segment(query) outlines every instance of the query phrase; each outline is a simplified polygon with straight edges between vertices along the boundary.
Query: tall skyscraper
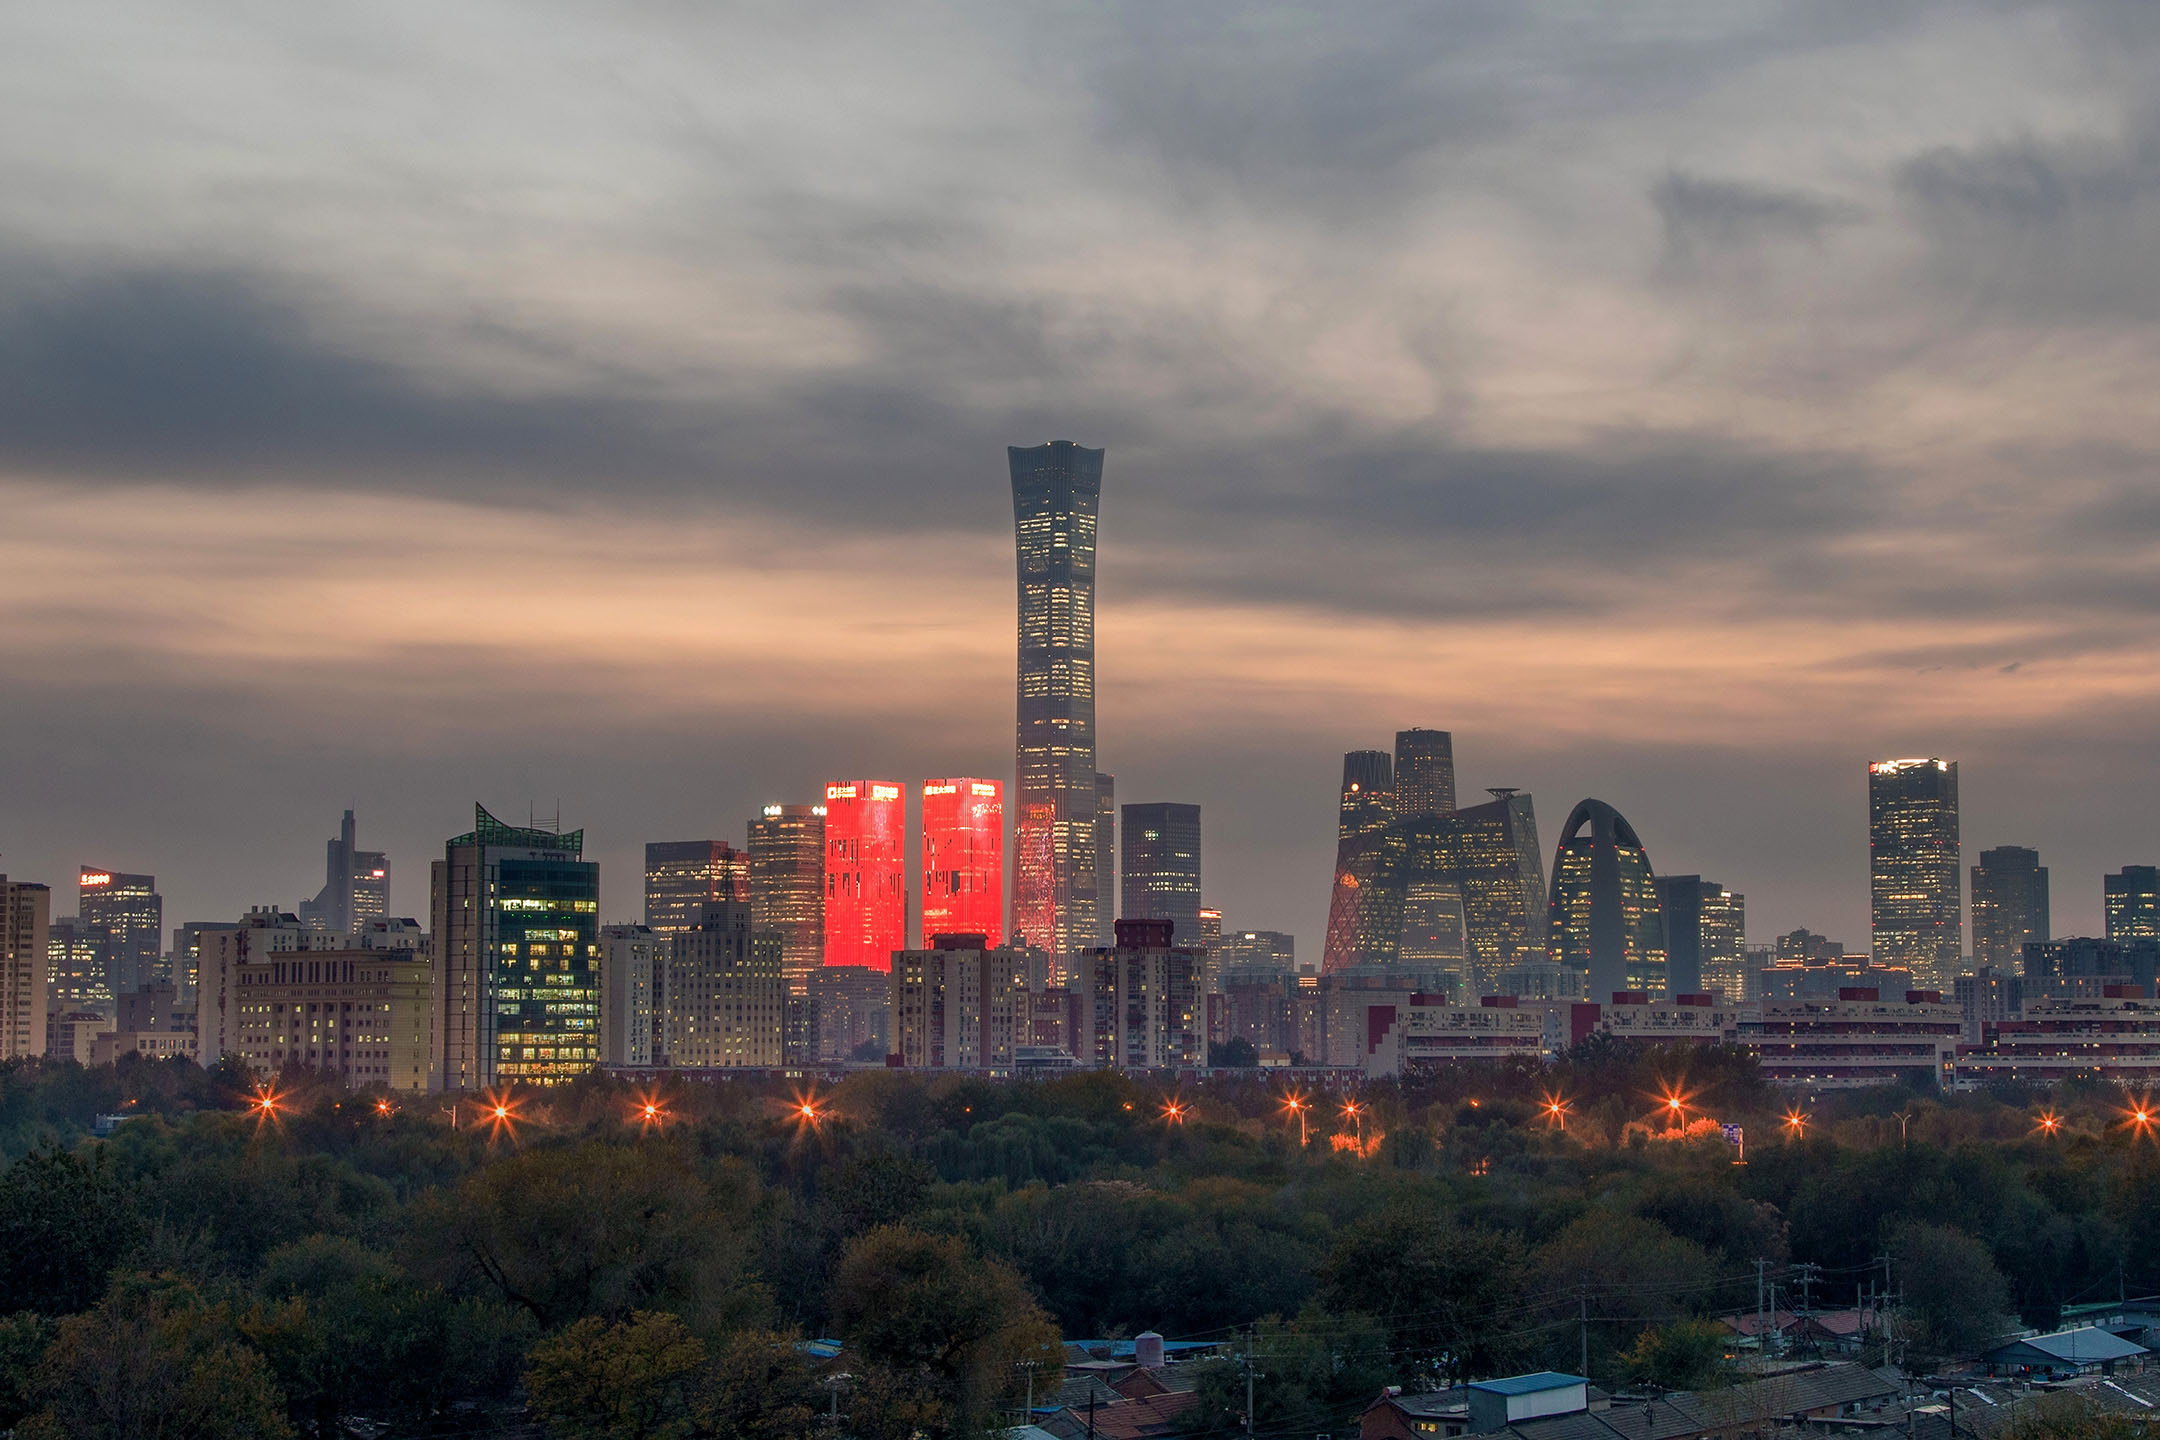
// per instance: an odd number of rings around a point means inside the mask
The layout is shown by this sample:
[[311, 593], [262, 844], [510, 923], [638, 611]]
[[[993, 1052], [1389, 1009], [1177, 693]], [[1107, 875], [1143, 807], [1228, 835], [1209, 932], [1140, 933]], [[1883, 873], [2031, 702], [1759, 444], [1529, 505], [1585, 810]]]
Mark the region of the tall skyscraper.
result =
[[747, 902], [749, 885], [749, 858], [722, 840], [648, 842], [645, 847], [644, 890], [644, 924], [657, 933], [670, 935], [696, 925], [706, 906], [718, 902]]
[[1202, 907], [1201, 812], [1199, 805], [1171, 803], [1127, 803], [1121, 809], [1120, 920], [1164, 919], [1174, 922], [1172, 945], [1196, 948], [1202, 944], [1200, 914]]
[[1931, 757], [1876, 762], [1869, 767], [1872, 959], [1876, 965], [1907, 968], [1925, 987], [1946, 991], [1961, 967], [1963, 940], [1962, 875], [1956, 762]]
[[2118, 872], [2104, 876], [2105, 937], [2111, 940], [2160, 939], [2160, 867], [2145, 865], [2128, 865]]
[[1747, 997], [1747, 968], [1744, 897], [1698, 875], [1658, 876], [1656, 882], [1664, 927], [1668, 992], [1679, 995], [1714, 990], [1730, 1003]]
[[368, 922], [388, 918], [389, 865], [386, 853], [358, 850], [354, 811], [344, 811], [339, 836], [327, 842], [325, 884], [312, 900], [302, 902], [298, 911], [300, 922], [312, 928], [335, 934], [351, 935]]
[[1004, 932], [1004, 820], [1003, 787], [999, 782], [968, 777], [923, 781], [921, 810], [922, 844], [921, 922], [924, 945], [929, 946], [937, 935], [983, 935], [991, 948], [1001, 946]]
[[1360, 873], [1373, 851], [1371, 842], [1393, 819], [1393, 761], [1388, 752], [1364, 750], [1344, 754], [1338, 816], [1338, 846], [1333, 875], [1327, 931], [1323, 943], [1323, 969], [1331, 971], [1357, 963], [1354, 954], [1360, 929], [1358, 910], [1367, 876]]
[[1103, 928], [1105, 893], [1099, 867], [1094, 634], [1096, 534], [1104, 453], [1063, 441], [1008, 451], [1015, 510], [1018, 584], [1018, 637], [1014, 895], [1011, 931], [1027, 943], [1045, 949], [1061, 965], [1096, 942]]
[[858, 966], [889, 973], [892, 953], [906, 947], [907, 911], [904, 870], [906, 796], [899, 782], [855, 780], [829, 783], [824, 787], [825, 966]]
[[474, 831], [448, 840], [444, 858], [431, 867], [432, 931], [442, 1008], [436, 1027], [443, 1065], [437, 1082], [442, 1089], [467, 1091], [509, 1083], [554, 1084], [571, 1080], [600, 1062], [599, 866], [582, 858], [582, 830], [565, 833], [505, 825], [476, 804]]
[[1984, 850], [1971, 873], [1972, 889], [1971, 904], [1974, 960], [1980, 966], [2015, 972], [2026, 944], [2051, 939], [2049, 875], [2036, 850], [2013, 845]]
[[1587, 972], [1589, 1000], [1603, 1005], [1618, 991], [1667, 991], [1667, 957], [1658, 888], [1646, 849], [1626, 819], [1605, 802], [1586, 798], [1569, 816], [1556, 851], [1548, 919], [1549, 946], [1553, 961]]
[[79, 873], [79, 920], [97, 949], [102, 981], [112, 995], [136, 990], [156, 979], [162, 955], [162, 902], [153, 876], [127, 874], [86, 866]]
[[1394, 764], [1394, 813], [1402, 818], [1450, 813], [1457, 807], [1451, 731], [1415, 728], [1396, 733]]
[[809, 976], [823, 964], [825, 928], [825, 805], [766, 805], [748, 826], [749, 896], [755, 929], [781, 935], [783, 970], [793, 995], [806, 995]]
[[0, 1060], [20, 1059], [45, 1054], [48, 1001], [47, 976], [51, 891], [43, 884], [11, 881], [0, 873]]

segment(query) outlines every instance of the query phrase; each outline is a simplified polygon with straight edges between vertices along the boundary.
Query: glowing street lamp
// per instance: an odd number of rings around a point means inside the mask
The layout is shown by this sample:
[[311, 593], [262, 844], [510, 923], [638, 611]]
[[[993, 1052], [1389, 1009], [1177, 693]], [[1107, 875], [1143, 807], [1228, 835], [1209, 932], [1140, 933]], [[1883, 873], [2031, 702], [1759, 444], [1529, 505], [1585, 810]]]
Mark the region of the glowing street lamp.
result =
[[1182, 1125], [1190, 1109], [1174, 1098], [1164, 1103], [1162, 1111], [1163, 1118], [1169, 1123]]
[[1790, 1139], [1802, 1138], [1811, 1115], [1793, 1108], [1785, 1113], [1784, 1126]]
[[1285, 1105], [1297, 1118], [1300, 1126], [1301, 1146], [1308, 1144], [1307, 1117], [1308, 1106], [1301, 1096], [1294, 1093], [1285, 1098]]
[[2049, 1138], [2054, 1138], [2059, 1132], [2061, 1124], [2060, 1116], [2052, 1110], [2047, 1110], [2035, 1117], [2035, 1132], [2043, 1134]]
[[266, 1084], [258, 1087], [249, 1104], [249, 1109], [255, 1115], [258, 1131], [265, 1122], [276, 1123], [284, 1106], [283, 1098], [274, 1088]]
[[483, 1120], [489, 1125], [491, 1143], [506, 1136], [516, 1143], [517, 1101], [506, 1094], [490, 1091], [484, 1093], [480, 1106]]
[[2155, 1124], [2160, 1122], [2160, 1113], [2149, 1096], [2138, 1096], [2132, 1103], [2126, 1114], [2125, 1126], [2131, 1129], [2135, 1138], [2151, 1137]]
[[1565, 1129], [1571, 1104], [1562, 1096], [1557, 1094], [1546, 1094], [1543, 1099], [1542, 1112], [1549, 1127]]
[[381, 1116], [387, 1116], [393, 1113], [393, 1106], [387, 1097], [377, 1099], [374, 1108], [376, 1113]]
[[1365, 1108], [1359, 1105], [1354, 1098], [1345, 1100], [1343, 1107], [1343, 1111], [1346, 1117], [1352, 1119], [1355, 1127], [1358, 1142], [1362, 1147], [1362, 1121]]

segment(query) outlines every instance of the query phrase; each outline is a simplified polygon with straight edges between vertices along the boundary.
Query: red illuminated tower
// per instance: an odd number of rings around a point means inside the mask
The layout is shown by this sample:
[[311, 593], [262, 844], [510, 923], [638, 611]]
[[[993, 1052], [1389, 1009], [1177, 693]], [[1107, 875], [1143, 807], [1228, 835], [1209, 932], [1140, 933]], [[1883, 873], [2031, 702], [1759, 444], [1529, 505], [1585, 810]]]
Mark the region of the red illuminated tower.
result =
[[825, 966], [862, 966], [889, 972], [892, 952], [906, 947], [906, 906], [904, 886], [905, 804], [903, 787], [895, 782], [860, 780], [829, 783], [825, 788]]
[[926, 946], [938, 934], [982, 934], [993, 948], [1003, 941], [1003, 796], [1001, 783], [982, 779], [960, 778], [924, 781], [922, 789], [922, 936]]

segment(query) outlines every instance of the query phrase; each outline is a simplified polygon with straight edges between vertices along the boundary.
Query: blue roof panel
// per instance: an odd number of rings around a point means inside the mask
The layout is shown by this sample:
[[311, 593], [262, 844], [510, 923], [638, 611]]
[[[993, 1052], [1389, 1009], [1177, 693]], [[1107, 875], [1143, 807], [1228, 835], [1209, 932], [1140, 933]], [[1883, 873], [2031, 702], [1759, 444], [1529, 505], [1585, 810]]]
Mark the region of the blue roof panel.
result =
[[1523, 1375], [1470, 1383], [1469, 1389], [1504, 1395], [1517, 1395], [1588, 1384], [1585, 1378], [1559, 1372], [1543, 1371]]

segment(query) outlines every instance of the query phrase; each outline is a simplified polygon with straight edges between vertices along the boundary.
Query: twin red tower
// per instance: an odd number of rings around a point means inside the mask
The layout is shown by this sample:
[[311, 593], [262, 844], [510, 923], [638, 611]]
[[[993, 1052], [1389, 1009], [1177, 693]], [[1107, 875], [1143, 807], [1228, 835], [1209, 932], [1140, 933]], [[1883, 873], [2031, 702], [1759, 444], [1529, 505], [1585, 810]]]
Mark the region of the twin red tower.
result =
[[[905, 876], [906, 805], [904, 787], [896, 781], [854, 780], [825, 785], [825, 965], [890, 970], [892, 951], [907, 948], [909, 939]], [[1004, 935], [1003, 786], [995, 780], [959, 778], [927, 780], [921, 785], [921, 934], [983, 934], [996, 946]]]

